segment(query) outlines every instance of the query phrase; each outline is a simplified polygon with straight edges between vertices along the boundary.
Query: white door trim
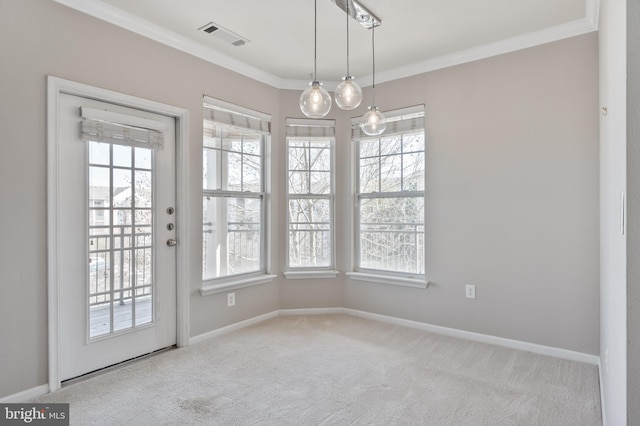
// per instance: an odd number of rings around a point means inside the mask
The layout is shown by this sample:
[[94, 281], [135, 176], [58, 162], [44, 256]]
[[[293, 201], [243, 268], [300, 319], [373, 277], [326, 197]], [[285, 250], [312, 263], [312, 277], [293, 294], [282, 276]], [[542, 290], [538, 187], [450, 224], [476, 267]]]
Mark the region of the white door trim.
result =
[[48, 75], [47, 80], [47, 268], [48, 314], [49, 392], [60, 388], [59, 363], [59, 219], [60, 207], [58, 203], [59, 184], [58, 133], [58, 105], [59, 95], [63, 93], [108, 102], [176, 118], [176, 223], [178, 244], [177, 249], [177, 273], [176, 340], [179, 347], [188, 345], [190, 336], [189, 313], [189, 290], [190, 276], [188, 266], [189, 250], [187, 240], [189, 225], [189, 176], [187, 164], [188, 158], [188, 110], [67, 80]]

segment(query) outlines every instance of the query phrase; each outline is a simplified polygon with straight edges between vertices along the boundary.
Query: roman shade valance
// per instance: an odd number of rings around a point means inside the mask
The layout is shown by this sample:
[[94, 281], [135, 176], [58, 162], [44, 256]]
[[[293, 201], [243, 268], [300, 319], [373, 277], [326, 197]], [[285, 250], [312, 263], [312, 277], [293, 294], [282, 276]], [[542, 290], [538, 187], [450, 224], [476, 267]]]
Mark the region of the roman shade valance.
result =
[[263, 113], [240, 107], [212, 98], [205, 96], [203, 106], [204, 135], [211, 137], [220, 137], [227, 133], [233, 132], [234, 127], [240, 132], [249, 131], [261, 134], [270, 134], [270, 126], [271, 116]]
[[81, 126], [81, 140], [88, 141], [101, 142], [155, 149], [162, 149], [164, 144], [164, 137], [163, 132], [168, 130], [166, 124], [158, 121], [87, 107], [80, 107], [80, 116], [82, 117]]
[[312, 138], [335, 138], [335, 120], [307, 119], [286, 118], [286, 136], [289, 137]]
[[[414, 131], [424, 130], [424, 104], [416, 106], [389, 111], [384, 113], [386, 117], [386, 129], [384, 133], [378, 137], [390, 137]], [[372, 136], [366, 135], [362, 130], [359, 125], [361, 117], [352, 119], [352, 140], [372, 138]]]

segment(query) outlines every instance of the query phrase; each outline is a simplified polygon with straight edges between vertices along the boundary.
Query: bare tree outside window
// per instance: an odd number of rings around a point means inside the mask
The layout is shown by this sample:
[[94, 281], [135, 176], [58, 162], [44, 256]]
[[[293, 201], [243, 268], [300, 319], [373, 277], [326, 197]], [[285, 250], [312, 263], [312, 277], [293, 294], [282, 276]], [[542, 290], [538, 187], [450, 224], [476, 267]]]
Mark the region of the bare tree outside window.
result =
[[425, 141], [423, 128], [417, 129], [413, 126], [406, 131], [396, 132], [379, 137], [358, 139], [358, 181], [356, 198], [358, 207], [356, 244], [358, 249], [357, 268], [362, 269], [414, 275], [424, 275], [424, 228]]
[[332, 137], [315, 138], [288, 137], [288, 146], [288, 267], [293, 269], [298, 268], [328, 268], [333, 266], [333, 251], [332, 218], [333, 214], [332, 161]]
[[[215, 279], [224, 277], [264, 271], [264, 208], [264, 156], [267, 133], [214, 121], [205, 114], [204, 125], [203, 156], [203, 280]], [[221, 117], [236, 115], [226, 110]], [[238, 118], [239, 122], [246, 121]]]

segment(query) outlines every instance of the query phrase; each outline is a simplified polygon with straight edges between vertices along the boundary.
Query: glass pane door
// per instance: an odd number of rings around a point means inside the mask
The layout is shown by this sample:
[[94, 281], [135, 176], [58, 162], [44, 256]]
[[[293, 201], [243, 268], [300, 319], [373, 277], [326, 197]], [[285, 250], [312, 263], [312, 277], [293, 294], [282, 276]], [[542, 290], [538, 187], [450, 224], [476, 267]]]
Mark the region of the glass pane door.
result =
[[88, 174], [89, 178], [88, 199], [88, 295], [89, 339], [95, 339], [149, 324], [154, 321], [154, 280], [153, 223], [153, 153], [151, 149], [97, 142], [88, 142]]

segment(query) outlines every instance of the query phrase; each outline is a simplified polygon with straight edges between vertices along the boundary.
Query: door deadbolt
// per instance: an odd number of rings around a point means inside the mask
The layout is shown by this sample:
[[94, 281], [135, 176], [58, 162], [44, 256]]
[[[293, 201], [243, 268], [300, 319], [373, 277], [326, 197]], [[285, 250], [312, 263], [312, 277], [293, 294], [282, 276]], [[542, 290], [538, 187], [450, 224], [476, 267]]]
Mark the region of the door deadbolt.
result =
[[174, 239], [168, 239], [167, 242], [167, 246], [172, 247], [177, 245], [177, 241]]
[[175, 211], [176, 210], [172, 207], [168, 207], [166, 211], [168, 213], [166, 214], [172, 215]]

